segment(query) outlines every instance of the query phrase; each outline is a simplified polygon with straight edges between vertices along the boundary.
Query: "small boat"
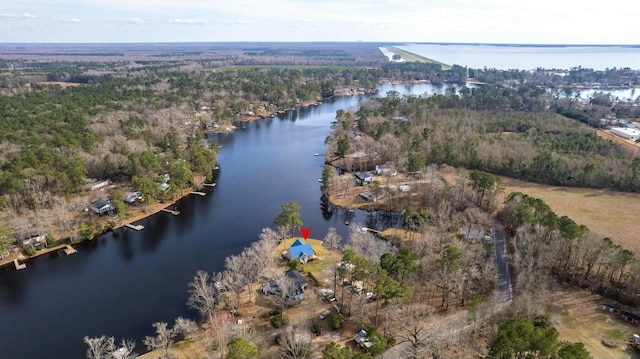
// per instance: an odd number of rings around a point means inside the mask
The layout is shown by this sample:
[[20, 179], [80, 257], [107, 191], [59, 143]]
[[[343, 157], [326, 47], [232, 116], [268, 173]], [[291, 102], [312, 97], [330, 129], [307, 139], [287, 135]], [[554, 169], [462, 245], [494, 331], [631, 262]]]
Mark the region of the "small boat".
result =
[[319, 153], [314, 153], [314, 156], [321, 156], [321, 154]]
[[318, 182], [322, 182], [322, 179], [318, 179]]

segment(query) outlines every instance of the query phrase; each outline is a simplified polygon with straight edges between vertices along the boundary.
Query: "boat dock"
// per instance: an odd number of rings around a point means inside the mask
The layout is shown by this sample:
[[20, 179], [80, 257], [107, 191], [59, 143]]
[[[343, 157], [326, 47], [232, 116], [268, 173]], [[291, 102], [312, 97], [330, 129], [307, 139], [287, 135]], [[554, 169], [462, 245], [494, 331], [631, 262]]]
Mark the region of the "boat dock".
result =
[[16, 270], [21, 270], [26, 268], [26, 264], [20, 264], [18, 261], [18, 259], [15, 259], [13, 260]]
[[214, 183], [203, 183], [202, 185], [206, 187], [214, 187], [218, 184]]
[[204, 196], [207, 194], [204, 192], [193, 191], [189, 193], [191, 194], [200, 195], [200, 196]]
[[133, 229], [137, 231], [139, 231], [143, 229], [145, 227], [141, 225], [126, 224], [125, 227]]
[[180, 212], [176, 210], [172, 210], [167, 208], [162, 209], [163, 213], [164, 212], [170, 213], [174, 215], [179, 215], [180, 213]]
[[381, 234], [382, 232], [371, 228], [363, 227], [362, 226], [362, 231], [366, 231], [371, 232], [377, 234]]
[[64, 249], [64, 251], [67, 256], [70, 255], [77, 253], [77, 250], [75, 249], [70, 245], [66, 245]]

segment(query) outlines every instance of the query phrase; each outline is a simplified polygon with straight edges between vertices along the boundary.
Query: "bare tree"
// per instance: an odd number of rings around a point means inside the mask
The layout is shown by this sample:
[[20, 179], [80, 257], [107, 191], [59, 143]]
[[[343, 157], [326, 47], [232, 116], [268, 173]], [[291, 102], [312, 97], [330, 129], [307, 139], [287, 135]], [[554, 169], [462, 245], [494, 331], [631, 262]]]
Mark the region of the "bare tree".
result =
[[349, 244], [344, 247], [348, 249], [352, 249], [372, 264], [378, 264], [382, 255], [386, 253], [397, 253], [396, 249], [391, 243], [377, 238], [367, 231], [362, 229], [362, 226], [354, 224], [350, 229], [349, 238]]
[[203, 271], [197, 271], [192, 282], [189, 283], [189, 296], [187, 304], [190, 308], [197, 310], [204, 319], [215, 310], [216, 300], [216, 291], [208, 273]]
[[296, 297], [300, 290], [300, 289], [293, 280], [292, 280], [283, 273], [281, 273], [272, 279], [275, 284], [276, 289], [274, 294], [267, 296], [280, 310], [280, 319], [282, 319], [284, 309], [288, 306], [296, 303]]
[[415, 303], [401, 306], [396, 313], [396, 317], [398, 325], [398, 331], [399, 343], [407, 342], [410, 344], [405, 354], [406, 358], [415, 359], [426, 357], [430, 351], [427, 347], [429, 342], [428, 330], [430, 329], [430, 318], [434, 312], [433, 307], [420, 303]]
[[89, 347], [87, 350], [87, 359], [131, 359], [137, 357], [137, 353], [134, 353], [135, 343], [133, 340], [128, 340], [122, 339], [120, 346], [117, 349], [115, 345], [114, 337], [108, 337], [104, 335], [100, 337], [90, 338], [87, 336], [84, 337], [84, 341]]
[[173, 328], [176, 332], [178, 334], [185, 338], [198, 331], [199, 330], [198, 326], [195, 321], [181, 317], [176, 318], [175, 323]]
[[335, 250], [339, 249], [340, 244], [342, 241], [342, 237], [339, 235], [334, 227], [330, 227], [327, 234], [326, 235], [323, 239], [323, 243], [322, 244], [330, 249], [335, 249]]
[[102, 335], [101, 337], [91, 338], [87, 336], [84, 337], [84, 342], [88, 345], [87, 354], [87, 359], [102, 359], [111, 358], [112, 354], [115, 350], [114, 337], [109, 337]]
[[313, 352], [313, 348], [309, 334], [295, 333], [293, 330], [284, 332], [280, 335], [279, 340], [280, 348], [278, 353], [280, 358], [287, 359], [310, 359]]
[[160, 359], [166, 359], [170, 357], [168, 351], [177, 333], [173, 328], [169, 328], [167, 322], [157, 322], [152, 325], [156, 328], [156, 336], [146, 336], [143, 342], [147, 346], [148, 350], [160, 350]]
[[227, 344], [232, 336], [234, 323], [233, 316], [228, 312], [222, 311], [214, 313], [210, 316], [211, 332], [209, 337], [212, 342], [210, 347], [218, 349], [221, 359], [225, 359], [226, 355]]

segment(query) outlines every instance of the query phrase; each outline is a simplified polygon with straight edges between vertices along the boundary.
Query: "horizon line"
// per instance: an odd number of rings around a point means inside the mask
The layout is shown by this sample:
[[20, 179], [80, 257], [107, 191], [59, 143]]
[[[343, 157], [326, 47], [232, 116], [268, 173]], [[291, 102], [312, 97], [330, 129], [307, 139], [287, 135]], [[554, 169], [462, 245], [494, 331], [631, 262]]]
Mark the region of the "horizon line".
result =
[[567, 43], [511, 43], [489, 42], [424, 42], [402, 41], [362, 41], [358, 40], [354, 41], [330, 41], [325, 41], [144, 41], [122, 42], [0, 42], [0, 46], [5, 45], [129, 45], [152, 44], [238, 44], [246, 43], [249, 44], [300, 44], [309, 43], [328, 44], [332, 43], [347, 44], [362, 44], [401, 45], [449, 45], [460, 46], [464, 45], [469, 46], [493, 46], [546, 47], [640, 47], [640, 43], [636, 44], [589, 44]]

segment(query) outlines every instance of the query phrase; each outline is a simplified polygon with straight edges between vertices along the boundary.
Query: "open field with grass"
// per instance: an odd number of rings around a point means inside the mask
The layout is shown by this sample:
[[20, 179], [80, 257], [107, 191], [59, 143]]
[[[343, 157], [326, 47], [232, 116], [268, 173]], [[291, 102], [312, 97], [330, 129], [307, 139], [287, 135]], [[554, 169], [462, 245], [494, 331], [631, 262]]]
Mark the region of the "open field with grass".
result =
[[451, 68], [451, 66], [420, 55], [403, 50], [396, 47], [391, 46], [387, 46], [386, 49], [395, 54], [399, 55], [406, 61], [411, 62], [432, 63], [441, 65], [441, 70], [447, 70]]
[[505, 196], [511, 192], [521, 192], [544, 201], [560, 216], [565, 215], [573, 219], [576, 223], [587, 226], [591, 232], [603, 237], [609, 237], [616, 243], [639, 254], [640, 254], [640, 241], [637, 235], [640, 231], [640, 222], [637, 217], [640, 212], [640, 194], [619, 192], [603, 189], [596, 189], [565, 187], [537, 184], [503, 177], [505, 192]]
[[[631, 337], [635, 333], [639, 333], [638, 328], [628, 323], [616, 318], [616, 314], [603, 311], [600, 306], [605, 303], [616, 304], [586, 290], [573, 288], [563, 285], [557, 285], [552, 294], [550, 300], [552, 304], [549, 309], [553, 323], [559, 333], [561, 340], [583, 343], [594, 359], [635, 359], [640, 358], [640, 351], [625, 345], [625, 338]], [[610, 348], [602, 344], [603, 340], [615, 343], [616, 347]]]

